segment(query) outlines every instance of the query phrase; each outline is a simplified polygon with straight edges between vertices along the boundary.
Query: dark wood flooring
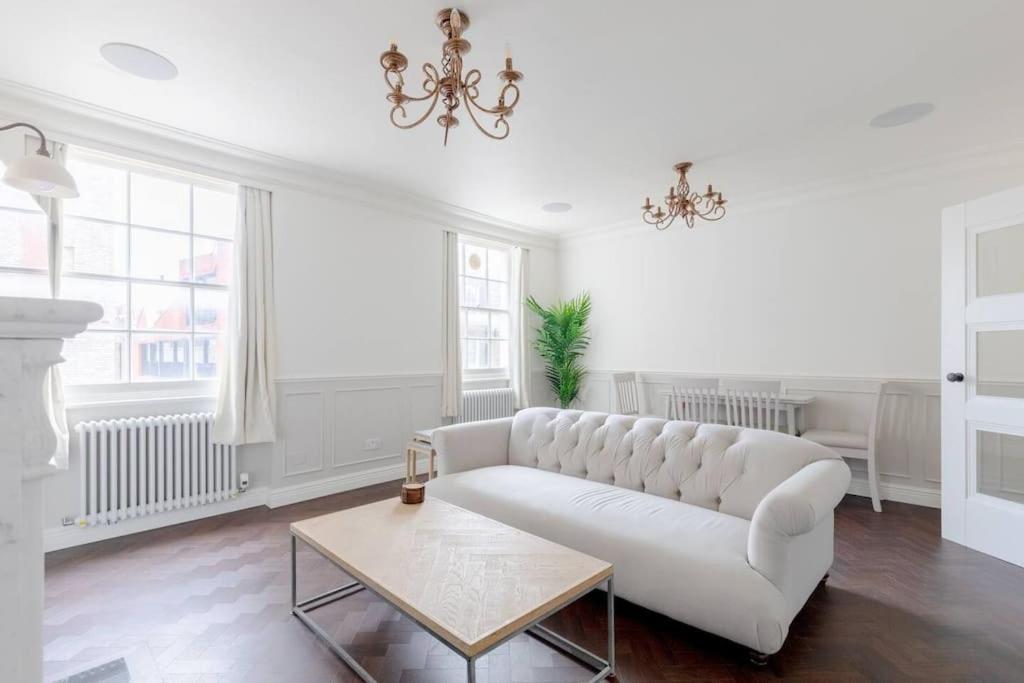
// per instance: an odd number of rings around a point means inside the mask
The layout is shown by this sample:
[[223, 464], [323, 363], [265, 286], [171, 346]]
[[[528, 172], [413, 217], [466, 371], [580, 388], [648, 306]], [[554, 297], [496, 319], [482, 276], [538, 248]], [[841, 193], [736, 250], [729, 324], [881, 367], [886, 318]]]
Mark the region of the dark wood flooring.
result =
[[[827, 587], [818, 590], [793, 624], [786, 644], [767, 669], [752, 668], [740, 647], [619, 600], [617, 607], [619, 681], [643, 682], [707, 680], [888, 681], [905, 680], [1024, 681], [1024, 570], [939, 539], [939, 511], [887, 502], [883, 514], [874, 514], [867, 499], [847, 496], [837, 511], [836, 561]], [[123, 656], [135, 681], [348, 682], [357, 679], [289, 613], [289, 521], [394, 496], [397, 484], [386, 484], [274, 510], [259, 508], [49, 554], [46, 561], [45, 672], [50, 681]], [[362, 664], [382, 680], [406, 683], [464, 681], [464, 663], [433, 638], [371, 596], [363, 593], [315, 612], [317, 618], [339, 641], [351, 644]], [[519, 637], [480, 661], [478, 681], [582, 681], [588, 671], [525, 635]], [[595, 651], [604, 652], [604, 597], [595, 593], [550, 619], [547, 625]], [[300, 595], [325, 589], [341, 581], [340, 573], [309, 550], [300, 554]]]

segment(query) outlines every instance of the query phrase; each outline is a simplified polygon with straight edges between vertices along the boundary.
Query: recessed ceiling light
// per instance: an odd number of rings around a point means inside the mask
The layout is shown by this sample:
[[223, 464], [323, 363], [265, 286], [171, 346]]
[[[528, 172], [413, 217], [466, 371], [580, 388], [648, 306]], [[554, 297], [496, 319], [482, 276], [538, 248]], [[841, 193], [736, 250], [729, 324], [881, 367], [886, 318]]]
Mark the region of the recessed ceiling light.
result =
[[869, 126], [877, 128], [884, 128], [900, 126], [915, 122], [932, 113], [936, 107], [933, 103], [919, 102], [900, 106], [882, 113], [871, 119]]
[[161, 55], [142, 47], [130, 44], [113, 42], [103, 45], [100, 49], [101, 55], [111, 64], [121, 70], [132, 75], [151, 80], [172, 80], [178, 75], [178, 69], [174, 64]]
[[553, 202], [544, 205], [541, 207], [543, 211], [550, 213], [564, 213], [568, 212], [573, 208], [571, 204], [564, 202]]

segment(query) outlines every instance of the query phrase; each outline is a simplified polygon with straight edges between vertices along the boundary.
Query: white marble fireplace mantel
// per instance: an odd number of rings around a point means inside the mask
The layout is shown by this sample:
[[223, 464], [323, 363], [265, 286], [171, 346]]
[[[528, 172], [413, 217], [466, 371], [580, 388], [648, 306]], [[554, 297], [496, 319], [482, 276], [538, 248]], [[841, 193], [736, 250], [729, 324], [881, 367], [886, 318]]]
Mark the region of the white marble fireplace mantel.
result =
[[51, 461], [57, 441], [44, 401], [44, 381], [48, 368], [63, 360], [60, 355], [63, 341], [83, 331], [89, 323], [102, 318], [102, 307], [92, 302], [61, 300], [0, 297], [0, 659], [4, 668], [3, 679], [23, 683], [36, 683], [42, 679], [43, 549], [42, 542], [42, 477], [56, 470]]

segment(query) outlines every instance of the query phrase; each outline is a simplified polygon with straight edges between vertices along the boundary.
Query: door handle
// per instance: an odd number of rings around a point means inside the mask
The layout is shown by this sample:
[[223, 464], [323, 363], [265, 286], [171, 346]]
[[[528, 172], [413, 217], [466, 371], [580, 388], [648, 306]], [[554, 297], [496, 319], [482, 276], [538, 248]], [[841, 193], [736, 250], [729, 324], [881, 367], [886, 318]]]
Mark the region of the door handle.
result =
[[963, 382], [965, 377], [963, 373], [955, 372], [951, 372], [946, 375], [947, 381], [955, 383]]

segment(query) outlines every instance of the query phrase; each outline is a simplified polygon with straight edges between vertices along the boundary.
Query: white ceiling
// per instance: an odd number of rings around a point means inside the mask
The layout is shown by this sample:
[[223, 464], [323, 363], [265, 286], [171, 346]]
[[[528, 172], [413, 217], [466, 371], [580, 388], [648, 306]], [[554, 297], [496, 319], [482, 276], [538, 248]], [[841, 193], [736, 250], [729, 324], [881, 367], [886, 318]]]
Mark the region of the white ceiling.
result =
[[[1024, 136], [1024, 81], [1018, 41], [1024, 6], [1019, 0], [898, 0], [731, 2], [639, 0], [619, 6], [592, 0], [527, 1], [467, 0], [459, 6], [471, 16], [469, 66], [482, 69], [484, 95], [493, 97], [506, 41], [526, 79], [509, 140], [488, 141], [465, 121], [442, 149], [442, 130], [432, 122], [406, 132], [390, 126], [379, 54], [394, 37], [416, 70], [422, 61], [438, 62], [441, 35], [432, 22], [443, 3], [422, 1], [256, 0], [2, 0], [0, 77], [189, 131], [450, 203], [506, 221], [562, 232], [634, 219], [644, 195], [661, 196], [673, 178], [671, 167], [677, 160], [694, 160], [696, 185], [712, 181], [737, 205], [762, 194], [805, 187], [823, 180], [856, 178], [975, 148], [1021, 141]], [[118, 72], [99, 57], [99, 46], [110, 41], [137, 43], [169, 57], [181, 71], [175, 81], [150, 83]], [[870, 129], [866, 121], [887, 108], [915, 101], [935, 102], [937, 112], [914, 126]], [[575, 210], [561, 215], [545, 214], [541, 204], [569, 201]]]

